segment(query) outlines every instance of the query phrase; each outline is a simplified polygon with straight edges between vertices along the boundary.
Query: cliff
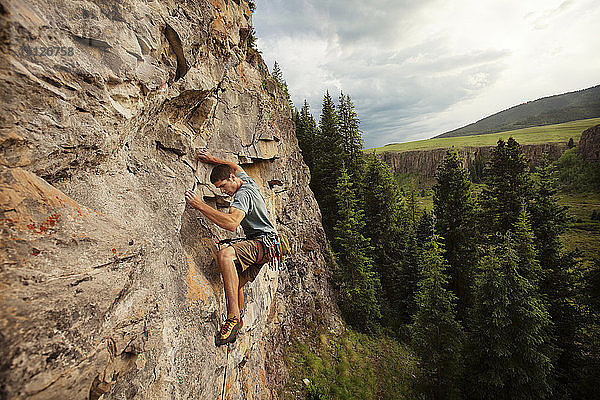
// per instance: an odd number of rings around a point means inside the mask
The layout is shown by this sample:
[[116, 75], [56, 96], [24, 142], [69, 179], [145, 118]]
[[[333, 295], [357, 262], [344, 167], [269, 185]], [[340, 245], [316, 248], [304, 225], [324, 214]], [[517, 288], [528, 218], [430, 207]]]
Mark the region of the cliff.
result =
[[[444, 158], [446, 153], [446, 148], [437, 148], [439, 149], [421, 150], [416, 150], [400, 152], [382, 152], [379, 156], [389, 165], [393, 172], [408, 173], [416, 173], [428, 178], [434, 178], [438, 166]], [[547, 154], [550, 160], [557, 160], [568, 147], [566, 143], [543, 143], [545, 144], [526, 145], [522, 145], [522, 150], [525, 156], [530, 162], [534, 164], [539, 161], [543, 154]], [[484, 161], [488, 159], [494, 146], [486, 146], [484, 147], [466, 147], [457, 149], [458, 154], [462, 157], [465, 168], [477, 161]]]
[[[273, 399], [288, 376], [281, 356], [293, 332], [311, 322], [339, 326], [327, 281], [326, 246], [319, 209], [309, 188], [309, 171], [301, 159], [288, 106], [258, 53], [247, 46], [253, 15], [246, 1], [217, 0], [189, 2], [128, 0], [124, 1], [0, 0], [2, 34], [0, 148], [1, 257], [0, 282], [0, 399], [217, 399], [225, 390], [225, 399]], [[222, 281], [215, 262], [216, 248], [213, 236], [236, 237], [242, 232], [227, 235], [185, 204], [184, 191], [199, 182], [196, 191], [219, 209], [229, 204], [208, 182], [209, 166], [194, 161], [199, 148], [242, 165], [261, 187], [277, 229], [290, 239], [293, 252], [278, 270], [265, 269], [247, 288], [244, 327], [230, 351], [214, 346], [214, 336], [225, 309]]]
[[591, 162], [600, 161], [600, 125], [596, 125], [587, 129], [583, 132], [578, 145], [578, 150], [584, 159]]

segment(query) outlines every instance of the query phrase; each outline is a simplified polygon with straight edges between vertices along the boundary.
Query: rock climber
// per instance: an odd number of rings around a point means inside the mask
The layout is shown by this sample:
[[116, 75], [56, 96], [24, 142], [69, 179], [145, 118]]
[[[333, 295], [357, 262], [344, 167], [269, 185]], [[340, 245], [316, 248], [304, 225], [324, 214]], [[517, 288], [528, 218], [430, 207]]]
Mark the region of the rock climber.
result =
[[246, 236], [245, 240], [232, 242], [218, 252], [217, 258], [223, 279], [227, 305], [227, 317], [217, 335], [215, 344], [218, 346], [234, 342], [243, 324], [241, 313], [244, 301], [243, 286], [248, 282], [254, 281], [264, 264], [275, 261], [281, 255], [276, 230], [269, 217], [265, 201], [255, 181], [238, 165], [213, 156], [206, 151], [202, 151], [198, 158], [203, 162], [216, 165], [211, 172], [210, 179], [216, 188], [233, 199], [228, 213], [221, 212], [207, 204], [191, 190], [185, 191], [185, 198], [189, 205], [198, 210], [210, 220], [220, 227], [233, 232], [241, 225]]

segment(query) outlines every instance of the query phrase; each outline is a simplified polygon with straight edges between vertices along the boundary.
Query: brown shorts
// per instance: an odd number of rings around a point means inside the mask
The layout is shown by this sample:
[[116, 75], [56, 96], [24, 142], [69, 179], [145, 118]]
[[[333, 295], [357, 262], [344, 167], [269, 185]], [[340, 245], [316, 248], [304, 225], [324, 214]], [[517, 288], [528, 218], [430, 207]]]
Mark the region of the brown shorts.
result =
[[251, 282], [257, 277], [263, 265], [271, 260], [271, 258], [261, 240], [244, 240], [230, 244], [234, 248], [237, 260], [236, 263], [239, 279], [246, 279]]

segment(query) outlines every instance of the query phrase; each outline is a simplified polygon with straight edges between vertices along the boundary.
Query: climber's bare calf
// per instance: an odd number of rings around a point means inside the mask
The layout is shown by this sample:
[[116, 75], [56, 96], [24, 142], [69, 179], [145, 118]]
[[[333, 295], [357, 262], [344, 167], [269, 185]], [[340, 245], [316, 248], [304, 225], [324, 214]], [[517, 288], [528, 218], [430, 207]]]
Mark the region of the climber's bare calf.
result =
[[232, 317], [234, 316], [240, 318], [240, 308], [242, 307], [243, 297], [243, 285], [247, 282], [242, 282], [240, 279], [235, 265], [236, 255], [233, 247], [228, 246], [218, 252], [218, 262], [223, 278], [224, 286], [227, 302], [228, 317]]

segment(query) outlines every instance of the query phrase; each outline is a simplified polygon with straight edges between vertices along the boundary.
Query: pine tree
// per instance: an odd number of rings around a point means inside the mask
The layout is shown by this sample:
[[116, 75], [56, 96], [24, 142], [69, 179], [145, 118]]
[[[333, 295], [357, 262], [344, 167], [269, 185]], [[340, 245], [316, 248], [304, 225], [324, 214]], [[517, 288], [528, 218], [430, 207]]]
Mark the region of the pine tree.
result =
[[304, 160], [312, 174], [315, 168], [314, 161], [315, 145], [318, 139], [318, 129], [315, 121], [310, 111], [310, 107], [307, 101], [305, 100], [303, 105], [295, 120], [296, 126], [296, 134], [300, 148], [301, 148]]
[[407, 187], [406, 188], [407, 193], [404, 193], [404, 188], [403, 190], [406, 200], [408, 213], [410, 222], [413, 227], [416, 226], [417, 222], [419, 218], [417, 207], [417, 184], [413, 175], [412, 174], [409, 178]]
[[365, 231], [371, 242], [374, 249], [373, 256], [377, 271], [381, 280], [383, 292], [385, 320], [389, 326], [397, 327], [400, 322], [404, 323], [408, 322], [412, 314], [413, 309], [412, 305], [418, 277], [416, 260], [410, 257], [410, 250], [412, 230], [408, 220], [408, 215], [397, 185], [388, 165], [373, 153], [366, 157], [366, 171], [363, 182], [364, 190], [362, 200], [365, 216]]
[[585, 317], [578, 338], [580, 342], [577, 347], [579, 357], [575, 361], [572, 366], [572, 371], [569, 383], [570, 391], [569, 389], [570, 398], [583, 399], [595, 398], [597, 395], [598, 385], [600, 382], [600, 258], [596, 258], [593, 265], [585, 272], [585, 277], [583, 286], [578, 301], [585, 306]]
[[548, 332], [550, 319], [544, 305], [531, 282], [519, 273], [520, 266], [525, 260], [521, 259], [515, 250], [515, 244], [509, 232], [489, 252], [481, 261], [479, 274], [476, 280], [474, 299], [474, 307], [471, 314], [467, 370], [467, 390], [470, 394], [470, 398], [483, 399], [543, 399], [549, 394], [552, 365], [549, 357]]
[[[593, 325], [586, 327], [586, 306], [582, 307], [583, 302], [579, 298], [582, 282], [580, 274], [581, 268], [574, 252], [568, 252], [560, 256], [552, 270], [543, 269], [544, 275], [542, 290], [548, 292], [545, 296], [552, 321], [553, 364], [555, 368], [553, 383], [553, 398], [558, 399], [585, 398], [591, 398], [590, 394], [595, 392], [600, 376], [595, 368], [596, 383], [592, 389], [588, 386], [586, 395], [581, 394], [586, 392], [585, 385], [579, 380], [586, 380], [586, 357], [595, 351], [586, 346], [590, 341], [591, 337], [585, 337], [585, 332], [593, 332]], [[600, 368], [600, 361], [596, 366]], [[600, 354], [596, 349], [596, 355]]]
[[460, 325], [455, 318], [455, 305], [456, 297], [452, 292], [447, 290], [448, 281], [445, 272], [446, 265], [443, 256], [443, 246], [438, 235], [432, 235], [429, 242], [424, 247], [421, 279], [418, 285], [419, 289], [416, 297], [417, 301], [417, 309], [411, 329], [413, 347], [421, 360], [421, 370], [423, 374], [422, 384], [429, 399], [448, 399], [457, 398], [458, 392], [458, 379], [461, 374], [462, 366], [461, 353], [463, 341], [463, 333]]
[[575, 398], [573, 384], [579, 375], [576, 366], [581, 350], [577, 342], [582, 341], [577, 336], [583, 324], [583, 317], [576, 302], [578, 278], [576, 270], [577, 263], [573, 254], [561, 254], [563, 247], [559, 236], [565, 231], [567, 222], [566, 207], [558, 205], [556, 171], [547, 158], [543, 157], [533, 177], [533, 183], [528, 205], [534, 238], [536, 257], [539, 261], [539, 287], [548, 304], [548, 308], [552, 321], [552, 341], [554, 348], [553, 363], [555, 367], [553, 390], [555, 398]]
[[252, 27], [246, 39], [246, 43], [247, 49], [250, 49], [255, 52], [260, 53], [260, 52], [257, 47], [256, 40], [257, 42], [256, 32], [254, 27]]
[[334, 229], [334, 250], [338, 264], [336, 275], [337, 282], [340, 286], [340, 307], [347, 321], [356, 328], [364, 330], [373, 328], [381, 316], [379, 303], [376, 295], [380, 289], [380, 283], [373, 268], [372, 259], [368, 256], [372, 251], [368, 239], [363, 236], [364, 222], [362, 212], [357, 208], [357, 204], [352, 187], [352, 182], [344, 166], [340, 173], [335, 193], [338, 207], [338, 219]]
[[438, 168], [434, 190], [434, 213], [436, 217], [436, 231], [444, 238], [445, 250], [444, 255], [450, 266], [449, 271], [451, 278], [450, 286], [458, 298], [458, 317], [460, 321], [464, 320], [465, 313], [471, 302], [471, 291], [474, 265], [476, 264], [476, 246], [478, 242], [475, 224], [474, 203], [471, 191], [471, 184], [468, 173], [462, 166], [462, 161], [456, 151], [447, 151], [445, 158]]
[[344, 156], [341, 137], [338, 130], [337, 114], [335, 110], [335, 106], [328, 92], [324, 97], [321, 115], [319, 125], [319, 133], [315, 144], [314, 159], [314, 167], [313, 178], [310, 186], [313, 191], [321, 209], [323, 224], [326, 232], [330, 238], [337, 217], [336, 206], [337, 204], [333, 186], [339, 177], [340, 171], [344, 163]]
[[517, 272], [519, 274], [530, 282], [536, 292], [539, 292], [539, 283], [541, 276], [541, 269], [538, 261], [536, 257], [536, 253], [534, 243], [534, 235], [529, 222], [530, 216], [524, 204], [513, 228], [514, 234], [513, 233], [514, 248], [519, 260]]
[[406, 249], [402, 255], [402, 267], [401, 271], [400, 282], [404, 282], [400, 302], [401, 307], [399, 317], [402, 322], [407, 323], [411, 322], [417, 307], [415, 298], [418, 287], [419, 276], [421, 270], [423, 243], [418, 241], [411, 224], [405, 233], [407, 241]]
[[274, 63], [272, 75], [288, 104], [291, 111], [295, 108], [290, 95], [287, 84], [283, 76], [283, 74], [276, 60]]
[[483, 213], [480, 225], [492, 239], [494, 235], [498, 234], [502, 235], [512, 228], [517, 219], [521, 209], [521, 205], [525, 202], [530, 184], [527, 173], [527, 163], [518, 144], [512, 137], [505, 143], [501, 138], [492, 152], [491, 158], [485, 172], [485, 184], [482, 195], [482, 205]]
[[359, 127], [360, 121], [357, 115], [353, 104], [349, 95], [344, 95], [342, 91], [339, 98], [338, 114], [338, 130], [342, 140], [342, 148], [345, 155], [345, 163], [351, 176], [357, 178], [356, 171], [358, 171], [363, 158], [361, 150], [363, 146], [363, 141]]
[[428, 243], [430, 239], [433, 234], [434, 230], [435, 221], [431, 212], [425, 210], [421, 215], [418, 222], [417, 226], [415, 230], [415, 234], [417, 242], [424, 244]]
[[484, 174], [485, 166], [487, 161], [485, 157], [481, 152], [477, 152], [475, 158], [468, 165], [468, 169], [470, 178], [472, 182], [477, 184], [482, 183]]
[[[557, 197], [557, 181], [555, 168], [550, 163], [547, 157], [543, 157], [541, 162], [537, 170], [533, 176], [533, 183], [528, 205], [528, 209], [530, 213], [531, 224], [535, 238], [537, 257], [542, 267], [550, 275], [552, 270], [559, 267], [558, 263], [562, 246], [560, 236], [565, 231], [567, 220], [566, 207], [559, 205]], [[545, 280], [542, 284], [542, 289], [545, 294], [550, 294], [548, 285], [552, 284]]]

